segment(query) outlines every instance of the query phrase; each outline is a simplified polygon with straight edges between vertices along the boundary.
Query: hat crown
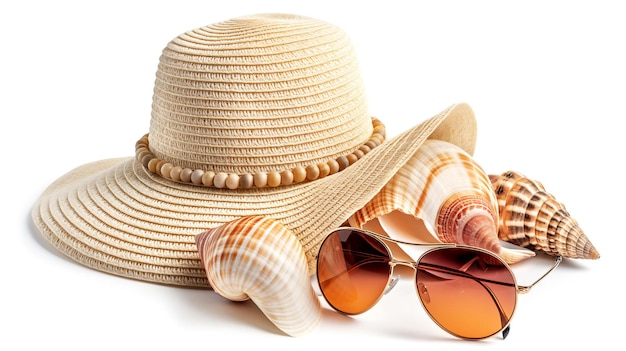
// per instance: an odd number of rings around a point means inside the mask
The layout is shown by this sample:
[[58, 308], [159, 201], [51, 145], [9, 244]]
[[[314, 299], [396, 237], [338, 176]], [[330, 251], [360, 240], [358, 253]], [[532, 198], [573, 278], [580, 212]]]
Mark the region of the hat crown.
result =
[[162, 52], [156, 76], [149, 137], [151, 151], [160, 159], [188, 168], [238, 174], [275, 171], [304, 165], [322, 163], [353, 152], [371, 137], [373, 130], [355, 52], [349, 38], [342, 30], [328, 23], [304, 17], [278, 14], [267, 14], [238, 18], [189, 31], [172, 40]]

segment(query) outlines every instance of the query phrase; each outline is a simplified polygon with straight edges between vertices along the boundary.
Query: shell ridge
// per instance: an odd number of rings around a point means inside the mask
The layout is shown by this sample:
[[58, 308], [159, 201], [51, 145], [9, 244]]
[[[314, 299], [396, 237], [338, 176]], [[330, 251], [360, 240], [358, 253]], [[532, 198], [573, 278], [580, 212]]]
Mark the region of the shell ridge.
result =
[[[269, 274], [263, 274], [263, 270], [268, 270], [268, 265], [253, 265], [258, 260], [264, 261], [271, 265], [274, 262], [266, 256], [272, 252], [269, 250], [264, 250], [263, 242], [272, 241], [269, 236], [274, 233], [273, 230], [276, 230], [276, 222], [272, 221], [263, 221], [261, 217], [251, 218], [249, 225], [245, 227], [242, 233], [249, 233], [260, 234], [260, 236], [254, 235], [238, 235], [244, 238], [241, 249], [245, 254], [237, 255], [238, 260], [236, 260], [234, 267], [240, 266], [239, 260], [246, 260], [243, 269], [236, 270], [239, 272], [238, 277], [239, 283], [244, 292], [248, 294], [249, 284], [252, 284], [246, 278], [250, 275], [255, 275], [261, 277]], [[266, 287], [264, 279], [257, 281], [255, 279], [255, 283], [259, 283]]]

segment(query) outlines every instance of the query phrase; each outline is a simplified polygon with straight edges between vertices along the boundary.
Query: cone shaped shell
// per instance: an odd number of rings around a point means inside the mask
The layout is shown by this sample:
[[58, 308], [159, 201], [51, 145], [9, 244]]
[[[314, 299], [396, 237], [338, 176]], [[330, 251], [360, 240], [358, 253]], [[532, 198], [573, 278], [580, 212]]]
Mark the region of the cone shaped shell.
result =
[[252, 216], [238, 219], [197, 235], [196, 240], [202, 264], [206, 271], [209, 282], [215, 291], [223, 297], [235, 301], [252, 300], [272, 322], [276, 326], [288, 335], [297, 336], [308, 333], [318, 326], [321, 316], [321, 309], [319, 301], [311, 285], [304, 251], [300, 243], [287, 227], [278, 221], [266, 217]]
[[499, 235], [500, 239], [523, 247], [553, 255], [559, 255], [570, 258], [597, 259], [601, 256], [573, 217], [568, 212], [563, 204], [557, 200], [552, 194], [548, 193], [540, 182], [532, 180], [515, 171], [509, 171], [498, 175], [489, 175], [490, 179], [498, 200], [499, 212]]

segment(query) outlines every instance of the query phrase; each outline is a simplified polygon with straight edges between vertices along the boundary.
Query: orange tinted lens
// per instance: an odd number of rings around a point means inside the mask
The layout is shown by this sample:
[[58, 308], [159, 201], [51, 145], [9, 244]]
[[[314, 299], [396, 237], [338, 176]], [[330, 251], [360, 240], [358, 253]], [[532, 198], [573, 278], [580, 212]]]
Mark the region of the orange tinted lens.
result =
[[505, 264], [495, 256], [484, 252], [468, 248], [448, 248], [438, 249], [428, 252], [421, 258], [417, 268], [416, 281], [419, 296], [425, 308], [435, 322], [450, 333], [463, 338], [476, 339], [485, 338], [493, 335], [506, 327], [514, 311], [517, 297], [515, 280], [511, 272]]
[[389, 254], [386, 247], [378, 240], [364, 233], [352, 230], [339, 230], [329, 235], [322, 244], [318, 255], [317, 274], [320, 289], [326, 300], [334, 309], [349, 314], [356, 314], [364, 312], [373, 306], [383, 294], [388, 282], [391, 270]]

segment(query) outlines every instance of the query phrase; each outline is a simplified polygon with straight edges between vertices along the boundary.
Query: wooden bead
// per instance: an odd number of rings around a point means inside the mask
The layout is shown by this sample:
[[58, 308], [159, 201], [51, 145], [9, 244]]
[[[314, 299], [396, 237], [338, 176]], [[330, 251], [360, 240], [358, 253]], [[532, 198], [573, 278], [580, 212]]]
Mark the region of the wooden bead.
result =
[[317, 165], [317, 167], [319, 170], [319, 174], [318, 178], [323, 178], [330, 174], [330, 168], [328, 164], [326, 163], [321, 163]]
[[143, 148], [136, 151], [136, 160], [140, 161], [141, 162], [144, 157], [147, 156], [153, 156], [153, 155], [150, 151], [145, 148]]
[[211, 171], [207, 171], [206, 173], [205, 171], [202, 177], [202, 184], [206, 186], [213, 186], [214, 179], [215, 175], [215, 173]]
[[228, 175], [225, 182], [227, 188], [228, 187], [230, 189], [237, 189], [239, 187], [240, 177], [239, 175], [232, 173], [230, 174], [228, 174]]
[[148, 147], [144, 143], [137, 148], [136, 149], [136, 154], [147, 153], [152, 154], [152, 153]]
[[378, 126], [374, 128], [374, 133], [372, 134], [378, 136], [381, 141], [383, 141], [384, 140], [386, 136], [386, 132], [384, 126]]
[[172, 168], [174, 168], [174, 165], [168, 162], [167, 162], [163, 164], [160, 169], [161, 171], [161, 175], [166, 178], [171, 178], [171, 177], [170, 173]]
[[175, 181], [180, 181], [180, 175], [182, 171], [182, 168], [179, 166], [175, 166], [171, 168], [170, 173], [170, 178]]
[[213, 179], [213, 185], [218, 188], [224, 188], [226, 185], [226, 180], [228, 176], [228, 174], [224, 172], [219, 172], [217, 173], [216, 173]]
[[370, 139], [371, 140], [367, 140], [369, 141], [364, 144], [367, 146], [371, 149], [375, 148], [378, 145], [375, 142]]
[[257, 172], [259, 173], [255, 173], [253, 177], [254, 179], [254, 185], [257, 187], [261, 188], [266, 186], [267, 184], [267, 173], [263, 172]]
[[281, 181], [281, 185], [290, 185], [293, 183], [294, 179], [294, 174], [289, 170], [285, 170], [280, 173]]
[[156, 173], [160, 175], [162, 175], [161, 171], [164, 164], [168, 163], [167, 162], [163, 160], [158, 160], [158, 162], [156, 166]]
[[299, 183], [305, 180], [306, 178], [307, 173], [305, 168], [301, 166], [296, 166], [298, 167], [293, 168], [292, 172], [293, 174], [293, 182], [295, 183]]
[[350, 165], [354, 164], [358, 159], [356, 155], [354, 154], [350, 154], [346, 156], [347, 160], [348, 160], [349, 164]]
[[341, 171], [345, 169], [345, 168], [349, 166], [349, 162], [346, 156], [341, 156], [336, 159], [336, 160], [338, 163], [339, 167], [339, 171]]
[[356, 157], [358, 159], [362, 158], [364, 155], [363, 150], [362, 152], [359, 148], [359, 150], [357, 150], [353, 153]]
[[192, 183], [198, 185], [202, 184], [202, 180], [204, 173], [204, 171], [199, 169], [197, 169], [192, 172], [190, 179]]
[[360, 146], [359, 149], [363, 154], [367, 154], [367, 153], [372, 150], [371, 149], [370, 147], [364, 144]]
[[145, 168], [149, 168], [149, 162], [156, 157], [152, 154], [146, 154], [141, 158], [141, 162], [142, 164]]
[[136, 155], [138, 155], [147, 151], [147, 152], [151, 153], [147, 146], [144, 144], [137, 143], [135, 149]]
[[335, 173], [339, 172], [339, 165], [337, 161], [335, 160], [331, 160], [327, 162], [329, 169], [329, 175], [335, 174]]
[[158, 164], [160, 160], [157, 158], [152, 158], [148, 163], [148, 167], [149, 171], [154, 172], [152, 173], [157, 173], [157, 164]]
[[189, 183], [191, 180], [191, 175], [193, 171], [189, 168], [183, 168], [180, 174], [180, 180], [183, 182]]
[[239, 182], [239, 186], [242, 188], [251, 188], [254, 184], [254, 178], [252, 174], [248, 173], [241, 175]]
[[319, 168], [315, 165], [309, 165], [311, 166], [307, 166], [306, 170], [307, 174], [306, 179], [310, 181], [318, 178], [320, 174], [320, 172]]
[[281, 184], [281, 178], [280, 173], [276, 172], [269, 172], [267, 175], [267, 185], [271, 187], [275, 187]]

